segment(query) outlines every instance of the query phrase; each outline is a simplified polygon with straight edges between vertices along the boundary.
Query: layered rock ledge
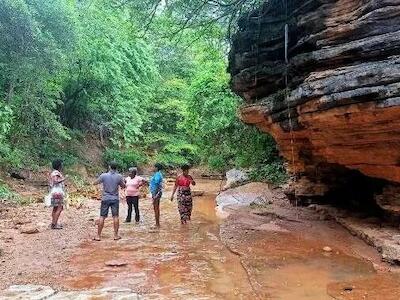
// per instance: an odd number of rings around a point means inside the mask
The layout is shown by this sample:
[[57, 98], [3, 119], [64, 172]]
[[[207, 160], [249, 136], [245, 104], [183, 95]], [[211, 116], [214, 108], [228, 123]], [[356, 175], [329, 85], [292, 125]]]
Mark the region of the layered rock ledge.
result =
[[[255, 125], [263, 131], [272, 134], [279, 146], [281, 154], [287, 159], [290, 170], [302, 178], [294, 191], [298, 194], [322, 196], [339, 189], [349, 182], [359, 184], [362, 189], [371, 189], [378, 194], [388, 182], [400, 184], [400, 0], [366, 0], [362, 1], [344, 0], [288, 0], [286, 8], [285, 1], [271, 0], [240, 20], [238, 32], [233, 36], [229, 70], [232, 76], [232, 89], [247, 102], [241, 109], [241, 117], [244, 122]], [[288, 62], [285, 61], [285, 27], [286, 23], [288, 27]]]

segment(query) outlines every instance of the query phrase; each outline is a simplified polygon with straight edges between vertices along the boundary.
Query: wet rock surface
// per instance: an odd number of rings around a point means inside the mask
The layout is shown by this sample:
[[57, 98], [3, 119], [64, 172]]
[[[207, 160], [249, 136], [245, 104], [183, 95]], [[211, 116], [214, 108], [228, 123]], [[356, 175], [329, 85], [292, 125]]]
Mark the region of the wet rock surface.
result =
[[[319, 206], [312, 206], [308, 208], [291, 206], [287, 200], [280, 197], [282, 192], [278, 189], [270, 192], [274, 200], [271, 204], [264, 206], [241, 207], [229, 206], [225, 207], [229, 212], [229, 216], [221, 226], [221, 238], [230, 250], [240, 258], [243, 267], [249, 275], [253, 287], [259, 299], [398, 299], [400, 295], [398, 267], [391, 268], [381, 261], [381, 257], [377, 250], [372, 249], [360, 239], [356, 238], [348, 231], [336, 223], [333, 219], [327, 220], [320, 220], [319, 216], [324, 210]], [[236, 189], [236, 193], [240, 195], [242, 190], [246, 191], [245, 186]], [[393, 271], [391, 275], [387, 270]]]
[[[287, 11], [283, 1], [271, 0], [240, 20], [238, 32], [232, 38], [233, 45], [230, 57], [230, 70], [233, 90], [244, 98], [247, 103], [241, 110], [241, 117], [244, 122], [255, 125], [263, 131], [271, 133], [279, 145], [281, 154], [287, 159], [290, 170], [308, 180], [295, 182], [296, 195], [323, 195], [342, 186], [358, 174], [344, 171], [355, 170], [368, 177], [379, 178], [391, 182], [400, 183], [400, 167], [398, 163], [400, 148], [400, 4], [396, 1], [369, 0], [365, 1], [332, 0], [324, 1], [307, 1], [293, 0], [287, 1]], [[288, 63], [285, 62], [285, 25], [288, 25]], [[287, 90], [285, 74], [287, 74]]]
[[46, 299], [55, 300], [72, 300], [76, 299], [83, 300], [97, 299], [122, 300], [138, 300], [143, 299], [141, 296], [129, 289], [115, 288], [109, 288], [93, 290], [70, 291], [66, 292], [53, 290], [51, 287], [38, 285], [14, 285], [5, 290], [0, 292], [0, 299], [7, 300], [27, 299], [36, 300], [42, 300]]
[[311, 207], [311, 209], [315, 210], [320, 214], [328, 215], [338, 223], [348, 230], [352, 234], [363, 240], [368, 244], [376, 248], [379, 252], [383, 260], [393, 264], [400, 264], [400, 258], [399, 229], [385, 222], [381, 219], [375, 218], [367, 218], [359, 216], [359, 217], [353, 215], [343, 209], [339, 209], [329, 205], [316, 205]]

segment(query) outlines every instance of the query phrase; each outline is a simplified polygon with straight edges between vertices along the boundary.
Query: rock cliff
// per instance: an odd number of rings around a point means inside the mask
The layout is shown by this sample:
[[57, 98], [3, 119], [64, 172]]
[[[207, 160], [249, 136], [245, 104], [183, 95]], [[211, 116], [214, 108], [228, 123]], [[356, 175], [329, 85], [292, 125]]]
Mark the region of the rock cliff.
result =
[[[360, 190], [373, 189], [374, 194], [389, 182], [400, 184], [400, 0], [286, 0], [271, 0], [239, 20], [239, 29], [233, 37], [229, 70], [232, 76], [232, 89], [244, 99], [246, 104], [241, 108], [241, 117], [244, 122], [255, 125], [263, 131], [272, 134], [279, 146], [282, 155], [287, 159], [290, 170], [299, 177], [295, 192], [300, 195], [323, 195], [342, 188], [345, 183], [358, 183]], [[288, 62], [285, 61], [285, 24], [288, 28]]]

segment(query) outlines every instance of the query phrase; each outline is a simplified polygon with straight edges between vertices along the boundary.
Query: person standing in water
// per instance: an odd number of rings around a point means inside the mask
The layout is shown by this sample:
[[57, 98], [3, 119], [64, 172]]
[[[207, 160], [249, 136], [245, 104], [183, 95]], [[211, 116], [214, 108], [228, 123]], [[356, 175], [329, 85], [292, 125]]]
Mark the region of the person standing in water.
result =
[[193, 205], [193, 202], [190, 185], [196, 185], [196, 183], [193, 179], [191, 175], [189, 175], [189, 171], [190, 167], [187, 165], [182, 166], [182, 167], [182, 174], [176, 178], [175, 185], [171, 197], [171, 201], [173, 201], [176, 191], [178, 191], [177, 197], [178, 201], [178, 208], [182, 224], [186, 224], [187, 222], [191, 220], [191, 217]]
[[109, 172], [101, 174], [94, 184], [102, 184], [103, 188], [102, 198], [100, 210], [100, 217], [98, 221], [98, 227], [97, 236], [93, 239], [100, 242], [101, 238], [101, 234], [104, 226], [104, 222], [108, 215], [110, 208], [112, 213], [114, 230], [114, 240], [118, 240], [122, 238], [118, 235], [119, 227], [119, 188], [125, 188], [125, 181], [122, 175], [117, 172], [117, 162], [111, 162], [109, 166]]
[[63, 210], [65, 194], [65, 188], [64, 184], [65, 178], [62, 173], [63, 165], [61, 160], [54, 160], [52, 163], [52, 170], [49, 181], [50, 192], [52, 212], [52, 218], [51, 229], [63, 229], [62, 225], [58, 224], [58, 222], [60, 215]]
[[126, 187], [126, 200], [128, 207], [128, 212], [127, 217], [125, 221], [127, 224], [131, 222], [132, 214], [133, 206], [135, 210], [135, 220], [137, 225], [140, 220], [139, 204], [140, 188], [146, 183], [145, 179], [137, 175], [137, 168], [133, 167], [129, 169], [129, 176], [125, 179]]
[[160, 200], [162, 196], [163, 182], [162, 165], [158, 163], [154, 164], [155, 172], [153, 176], [151, 177], [150, 182], [150, 190], [152, 198], [154, 211], [155, 215], [156, 228], [160, 228]]

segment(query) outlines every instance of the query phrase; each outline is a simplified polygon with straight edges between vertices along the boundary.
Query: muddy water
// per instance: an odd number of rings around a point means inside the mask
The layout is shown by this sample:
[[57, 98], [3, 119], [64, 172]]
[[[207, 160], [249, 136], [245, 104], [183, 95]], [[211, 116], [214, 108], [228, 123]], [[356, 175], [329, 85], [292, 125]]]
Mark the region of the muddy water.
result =
[[[190, 225], [181, 226], [175, 202], [164, 199], [161, 205], [162, 227], [158, 232], [150, 229], [153, 224], [153, 216], [150, 199], [141, 200], [142, 225], [123, 224], [121, 230], [122, 241], [113, 242], [110, 219], [106, 225], [103, 242], [86, 242], [77, 249], [68, 266], [72, 276], [63, 279], [62, 286], [71, 289], [87, 289], [105, 287], [129, 287], [143, 294], [149, 299], [289, 299], [332, 299], [327, 292], [328, 285], [337, 282], [367, 279], [375, 274], [371, 264], [360, 259], [341, 253], [324, 254], [320, 252], [320, 241], [310, 241], [290, 232], [275, 232], [255, 231], [246, 235], [246, 229], [253, 223], [258, 226], [261, 219], [256, 220], [248, 219], [237, 226], [241, 233], [230, 238], [236, 239], [237, 248], [246, 254], [240, 258], [232, 248], [227, 248], [220, 239], [221, 220], [215, 215], [215, 198], [220, 182], [202, 181], [197, 188], [208, 192], [202, 197], [195, 198], [194, 205], [193, 219]], [[111, 260], [120, 260], [128, 265], [120, 267], [107, 267], [105, 263]], [[123, 209], [121, 219], [126, 214]]]
[[[219, 186], [216, 182], [202, 181], [199, 189], [207, 189], [207, 193], [202, 197], [196, 198], [194, 208], [192, 223], [186, 227], [180, 224], [176, 203], [164, 198], [161, 205], [161, 230], [157, 232], [150, 229], [153, 224], [153, 214], [150, 200], [146, 199], [141, 200], [142, 225], [122, 224], [121, 235], [123, 239], [117, 242], [111, 241], [111, 223], [106, 224], [105, 235], [103, 241], [96, 243], [91, 241], [83, 244], [71, 261], [71, 270], [75, 275], [65, 280], [64, 285], [69, 288], [76, 289], [106, 287], [115, 286], [132, 288], [140, 292], [156, 299], [162, 296], [169, 298], [204, 299], [248, 299], [252, 297], [253, 293], [246, 274], [241, 265], [238, 257], [230, 252], [221, 242], [219, 238], [219, 220], [215, 214], [215, 195]], [[105, 266], [105, 262], [115, 259], [126, 262], [128, 266], [116, 268]], [[126, 214], [123, 210], [121, 218]]]

